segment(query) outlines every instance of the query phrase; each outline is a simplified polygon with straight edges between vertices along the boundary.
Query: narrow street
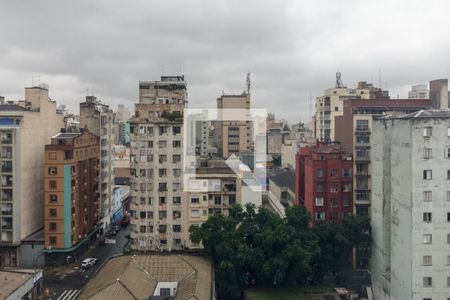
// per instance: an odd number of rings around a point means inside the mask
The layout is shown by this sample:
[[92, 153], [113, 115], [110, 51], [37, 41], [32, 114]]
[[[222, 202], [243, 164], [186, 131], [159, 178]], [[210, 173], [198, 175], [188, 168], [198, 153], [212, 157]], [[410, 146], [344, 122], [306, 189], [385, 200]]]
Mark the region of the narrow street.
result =
[[[103, 263], [110, 257], [119, 254], [123, 253], [123, 248], [128, 241], [125, 237], [129, 232], [129, 226], [120, 230], [115, 237], [111, 238], [116, 240], [116, 244], [107, 244], [103, 246], [99, 245], [98, 241], [80, 258], [78, 262], [64, 267], [52, 268], [48, 268], [44, 270], [44, 291], [47, 287], [50, 296], [45, 299], [54, 300], [72, 300], [76, 298], [90, 278]], [[89, 257], [93, 257], [98, 259], [97, 264], [86, 270], [81, 269], [80, 265], [82, 260]]]

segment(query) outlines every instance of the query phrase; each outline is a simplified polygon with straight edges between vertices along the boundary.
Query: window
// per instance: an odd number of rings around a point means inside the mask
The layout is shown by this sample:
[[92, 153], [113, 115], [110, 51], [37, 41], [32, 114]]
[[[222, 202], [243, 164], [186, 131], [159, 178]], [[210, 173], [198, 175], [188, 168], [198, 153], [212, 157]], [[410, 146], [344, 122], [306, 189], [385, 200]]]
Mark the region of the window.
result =
[[318, 169], [316, 172], [316, 176], [319, 177], [323, 177], [323, 169]]
[[167, 155], [159, 155], [159, 163], [162, 163], [167, 162]]
[[56, 152], [49, 152], [49, 160], [56, 160]]
[[447, 222], [450, 222], [450, 212], [447, 212]]
[[179, 126], [174, 126], [173, 129], [173, 134], [180, 134], [181, 132], [181, 127]]
[[214, 204], [217, 205], [221, 205], [222, 203], [222, 201], [221, 196], [214, 196]]
[[174, 156], [173, 154], [172, 160], [174, 163], [182, 161], [181, 160], [181, 155], [177, 154], [175, 154]]
[[198, 204], [199, 202], [199, 198], [197, 197], [192, 197], [191, 199], [191, 203], [194, 204]]
[[179, 183], [173, 183], [173, 191], [181, 191], [181, 183], [177, 182]]
[[446, 157], [449, 158], [450, 158], [450, 148], [447, 148]]
[[54, 180], [50, 180], [49, 183], [49, 188], [52, 189], [56, 189], [56, 181]]
[[324, 221], [325, 219], [325, 212], [316, 212], [315, 215], [315, 220], [318, 221]]
[[57, 175], [57, 168], [55, 167], [49, 167], [48, 170], [48, 174], [51, 175]]
[[160, 192], [167, 191], [167, 183], [159, 183], [159, 190]]
[[447, 265], [450, 265], [450, 256], [447, 256]]
[[[447, 287], [450, 287], [450, 277], [447, 277]], [[449, 299], [450, 299], [450, 298], [446, 298]]]
[[447, 170], [447, 178], [449, 181], [450, 177], [450, 170]]
[[167, 176], [167, 169], [159, 169], [159, 177], [163, 177]]
[[331, 199], [331, 201], [330, 205], [333, 209], [334, 208], [338, 207], [338, 200], [336, 199]]
[[151, 211], [147, 211], [147, 218], [149, 219], [153, 219], [153, 212]]
[[181, 218], [181, 212], [179, 211], [173, 211], [173, 219], [176, 219]]
[[200, 210], [191, 210], [191, 217], [194, 218], [198, 218], [200, 216], [199, 211]]
[[343, 207], [349, 207], [349, 202], [350, 204], [349, 198], [343, 198]]
[[432, 127], [425, 127], [423, 130], [423, 136], [426, 137], [431, 137], [432, 135]]
[[177, 140], [176, 140], [174, 141], [173, 142], [173, 148], [177, 148], [181, 147], [181, 141]]
[[321, 184], [317, 184], [316, 189], [317, 192], [323, 192], [323, 185]]
[[173, 176], [176, 177], [180, 177], [181, 175], [181, 169], [173, 169]]
[[431, 180], [432, 178], [432, 170], [423, 170], [423, 179], [426, 180]]
[[424, 234], [423, 237], [423, 243], [426, 244], [431, 244], [432, 242], [432, 234]]
[[146, 212], [145, 211], [141, 211], [140, 214], [140, 218], [142, 219], [146, 219]]
[[332, 184], [330, 187], [330, 192], [335, 193], [339, 192], [338, 191], [338, 188], [336, 184]]
[[423, 256], [423, 265], [426, 266], [431, 266], [432, 264], [432, 256], [430, 255], [425, 255], [427, 256]]
[[55, 236], [51, 236], [49, 239], [50, 246], [51, 245], [56, 245], [57, 243], [57, 238]]
[[342, 177], [351, 177], [352, 175], [352, 170], [347, 168], [343, 169], [342, 170]]
[[432, 287], [432, 277], [423, 277], [423, 287]]
[[175, 244], [179, 245], [180, 243], [181, 245], [181, 239], [174, 239]]
[[167, 146], [167, 142], [165, 141], [159, 141], [159, 147], [160, 149], [168, 147]]
[[432, 220], [432, 213], [430, 212], [427, 212], [423, 213], [423, 221], [426, 222], [431, 222]]
[[450, 191], [447, 191], [447, 201], [450, 201]]
[[173, 197], [173, 204], [181, 204], [181, 197], [177, 196], [179, 197]]
[[432, 191], [424, 191], [423, 194], [423, 201], [427, 202], [432, 201]]
[[352, 184], [350, 183], [345, 183], [347, 184], [343, 184], [342, 188], [343, 192], [351, 192], [352, 190]]
[[159, 211], [159, 219], [165, 219], [167, 216], [167, 212], [165, 211]]
[[50, 207], [49, 212], [50, 217], [57, 217], [57, 209], [53, 208], [51, 208]]
[[181, 225], [173, 225], [173, 232], [181, 232]]
[[56, 203], [58, 199], [57, 195], [53, 194], [51, 194], [50, 193], [49, 198], [50, 203]]
[[159, 225], [159, 233], [166, 233], [167, 231], [167, 225]]
[[450, 244], [450, 234], [447, 234], [447, 244]]
[[53, 222], [50, 222], [49, 225], [49, 231], [56, 231], [57, 229], [57, 224]]
[[315, 205], [318, 206], [324, 206], [324, 198], [322, 197], [316, 197], [315, 200]]
[[428, 159], [432, 158], [432, 148], [424, 148], [423, 151], [423, 158]]
[[332, 169], [330, 173], [330, 177], [337, 177], [338, 175], [338, 169]]
[[159, 205], [165, 205], [166, 203], [166, 197], [159, 197]]

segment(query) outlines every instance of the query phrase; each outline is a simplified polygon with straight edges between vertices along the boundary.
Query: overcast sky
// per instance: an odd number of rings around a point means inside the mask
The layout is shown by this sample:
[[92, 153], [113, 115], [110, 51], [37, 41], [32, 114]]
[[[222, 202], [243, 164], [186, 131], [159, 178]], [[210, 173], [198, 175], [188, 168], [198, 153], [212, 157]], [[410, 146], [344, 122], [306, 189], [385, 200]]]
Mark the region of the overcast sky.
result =
[[341, 71], [344, 84], [353, 88], [357, 81], [374, 81], [378, 86], [380, 69], [383, 88], [388, 88], [393, 96], [406, 97], [410, 85], [448, 76], [450, 64], [450, 4], [446, 1], [361, 1], [317, 1], [216, 0], [162, 1], [0, 1], [0, 94], [11, 100], [23, 99], [23, 87], [32, 85], [32, 77], [50, 85], [50, 96], [60, 104], [66, 104], [72, 112], [78, 113], [78, 103], [83, 100], [89, 90], [114, 108], [121, 102], [132, 108], [137, 101], [139, 80], [158, 80], [160, 75], [184, 74], [188, 84], [190, 107], [215, 107], [217, 97], [223, 93], [241, 93], [245, 88], [245, 76], [249, 70], [252, 75], [252, 106], [273, 111], [277, 117], [293, 121], [309, 119], [309, 91], [314, 99], [325, 89], [334, 85], [336, 71]]

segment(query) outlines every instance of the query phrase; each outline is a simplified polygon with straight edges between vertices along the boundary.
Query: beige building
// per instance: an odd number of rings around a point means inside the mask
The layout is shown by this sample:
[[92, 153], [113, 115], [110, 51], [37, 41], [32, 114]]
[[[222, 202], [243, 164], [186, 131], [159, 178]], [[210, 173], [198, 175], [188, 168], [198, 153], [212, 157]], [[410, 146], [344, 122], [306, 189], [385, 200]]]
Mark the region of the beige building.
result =
[[183, 152], [183, 112], [187, 102], [187, 86], [183, 76], [162, 76], [160, 81], [141, 81], [139, 85], [140, 101], [135, 106], [135, 115], [130, 121], [131, 146], [130, 150], [131, 194], [132, 199], [131, 210], [131, 249], [140, 251], [181, 249], [183, 242], [183, 219], [187, 213], [183, 209]]
[[43, 85], [39, 87], [33, 87], [25, 88], [25, 100], [15, 102], [11, 101], [5, 102], [3, 97], [0, 101], [0, 146], [1, 160], [0, 213], [0, 266], [16, 266], [20, 264], [19, 246], [22, 239], [43, 228], [44, 224], [43, 206], [44, 202], [44, 182], [43, 178], [44, 162], [44, 145], [50, 142], [52, 136], [59, 132], [60, 128], [64, 127], [63, 115], [56, 112], [56, 102], [49, 98], [48, 86]]
[[[253, 134], [251, 121], [216, 121], [217, 139], [217, 144], [220, 155], [225, 158], [228, 158], [231, 154], [251, 150], [253, 149]], [[229, 119], [229, 115], [231, 115], [233, 109], [238, 109], [240, 110], [245, 109], [250, 110], [250, 95], [247, 91], [239, 95], [223, 95], [217, 99], [217, 109], [219, 109], [219, 120], [224, 119]], [[220, 111], [222, 109], [225, 111]]]
[[112, 151], [115, 139], [115, 115], [113, 111], [94, 96], [86, 96], [86, 101], [81, 103], [80, 104], [80, 127], [83, 128], [87, 126], [90, 132], [100, 138], [100, 178], [99, 183], [100, 197], [99, 208], [101, 225], [105, 229], [110, 225], [112, 217], [114, 176], [112, 160]]
[[389, 97], [387, 92], [375, 87], [371, 84], [364, 82], [359, 82], [355, 89], [345, 87], [341, 85], [337, 85], [333, 88], [326, 89], [323, 96], [317, 97], [316, 104], [316, 113], [314, 117], [315, 121], [314, 132], [316, 139], [323, 142], [336, 141], [335, 132], [336, 129], [335, 124], [335, 117], [343, 115], [343, 101], [350, 99], [374, 99], [381, 98], [388, 99]]
[[201, 246], [191, 243], [189, 236], [189, 230], [190, 226], [198, 226], [207, 221], [209, 216], [218, 213], [227, 216], [232, 205], [236, 203], [242, 204], [241, 197], [241, 181], [239, 176], [232, 169], [228, 167], [224, 160], [219, 159], [213, 160], [204, 160], [200, 161], [196, 169], [196, 174], [195, 178], [189, 180], [189, 192], [186, 199], [187, 215], [184, 219], [185, 228], [184, 233], [184, 238], [186, 242], [186, 247], [191, 248], [196, 248]]

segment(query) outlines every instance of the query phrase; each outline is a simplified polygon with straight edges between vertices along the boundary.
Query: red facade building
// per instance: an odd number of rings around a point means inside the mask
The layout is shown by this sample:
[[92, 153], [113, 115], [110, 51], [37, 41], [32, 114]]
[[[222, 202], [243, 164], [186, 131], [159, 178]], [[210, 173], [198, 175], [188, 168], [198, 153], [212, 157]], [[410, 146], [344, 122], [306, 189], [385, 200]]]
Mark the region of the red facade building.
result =
[[352, 214], [353, 210], [353, 196], [352, 192], [353, 176], [352, 170], [353, 166], [353, 162], [351, 154], [342, 150], [339, 142], [333, 142], [329, 143], [319, 142], [314, 146], [301, 148], [299, 152], [296, 156], [296, 205], [304, 205], [311, 215], [312, 220], [312, 224], [322, 221], [334, 221], [339, 222], [344, 216]]

